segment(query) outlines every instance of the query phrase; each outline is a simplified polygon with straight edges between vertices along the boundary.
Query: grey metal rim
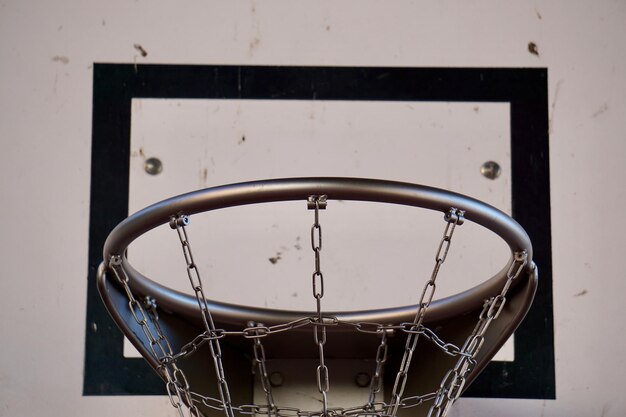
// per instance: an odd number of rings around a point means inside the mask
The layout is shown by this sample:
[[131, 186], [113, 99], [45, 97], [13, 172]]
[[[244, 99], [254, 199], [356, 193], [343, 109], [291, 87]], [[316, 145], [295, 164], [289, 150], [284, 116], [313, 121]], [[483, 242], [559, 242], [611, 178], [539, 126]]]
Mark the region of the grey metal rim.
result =
[[[513, 262], [515, 253], [525, 251], [532, 260], [532, 247], [528, 235], [518, 223], [505, 213], [485, 203], [463, 195], [440, 189], [409, 183], [371, 179], [321, 177], [311, 178], [275, 179], [225, 185], [196, 191], [171, 198], [150, 206], [132, 215], [119, 224], [109, 235], [104, 245], [104, 258], [106, 262], [113, 256], [122, 254], [124, 266], [131, 278], [129, 283], [134, 292], [158, 298], [161, 307], [193, 320], [198, 320], [198, 305], [194, 296], [173, 290], [151, 280], [132, 267], [125, 255], [127, 248], [135, 239], [160, 225], [169, 223], [171, 217], [181, 212], [188, 215], [224, 208], [258, 203], [300, 200], [305, 202], [310, 195], [327, 195], [329, 200], [346, 200], [379, 202], [425, 208], [446, 213], [453, 207], [465, 211], [465, 219], [480, 225], [500, 236], [510, 248], [511, 256], [500, 271], [479, 285], [460, 293], [434, 301], [428, 311], [426, 321], [438, 321], [466, 313], [480, 306], [485, 299], [499, 293], [507, 278], [507, 272]], [[250, 320], [270, 325], [296, 319], [311, 314], [310, 312], [277, 310], [237, 305], [209, 300], [208, 305], [217, 321], [227, 324], [240, 325]], [[397, 323], [415, 314], [415, 306], [402, 306], [390, 308], [362, 311], [328, 312], [340, 320], [383, 323]], [[529, 261], [526, 267], [529, 273], [533, 264]]]

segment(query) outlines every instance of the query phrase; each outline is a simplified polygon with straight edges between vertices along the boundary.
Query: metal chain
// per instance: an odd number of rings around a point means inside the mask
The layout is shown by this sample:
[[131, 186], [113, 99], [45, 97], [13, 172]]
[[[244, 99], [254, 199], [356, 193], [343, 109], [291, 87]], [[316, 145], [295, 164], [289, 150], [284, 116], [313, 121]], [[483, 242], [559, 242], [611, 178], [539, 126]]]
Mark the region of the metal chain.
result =
[[[258, 367], [259, 375], [261, 382], [262, 388], [265, 394], [268, 408], [268, 415], [275, 415], [276, 407], [273, 397], [272, 390], [267, 369], [265, 351], [260, 338], [254, 338], [253, 341], [254, 345], [253, 346], [254, 359]], [[261, 323], [248, 322], [248, 326], [253, 327], [264, 328], [265, 326]]]
[[[216, 331], [215, 325], [206, 299], [197, 265], [194, 260], [185, 226], [189, 225], [189, 217], [181, 213], [170, 218], [170, 227], [176, 230], [182, 247], [187, 267], [187, 273], [199, 307], [201, 311], [206, 332], [211, 335]], [[229, 388], [224, 371], [222, 360], [222, 355], [219, 338], [208, 338], [208, 342], [218, 381], [218, 390], [222, 401], [225, 406], [224, 411], [227, 417], [234, 417]]]
[[157, 341], [162, 348], [165, 352], [166, 356], [161, 358], [161, 362], [167, 358], [172, 356], [172, 348], [160, 325], [156, 301], [153, 297], [145, 296], [143, 302], [143, 306], [148, 313], [148, 317], [155, 330], [157, 334]]
[[428, 417], [445, 417], [456, 400], [460, 397], [466, 382], [466, 377], [476, 362], [476, 358], [485, 340], [484, 336], [492, 321], [498, 318], [504, 307], [506, 300], [506, 295], [512, 283], [520, 274], [528, 262], [528, 255], [526, 251], [514, 253], [513, 261], [507, 272], [507, 280], [499, 295], [492, 297], [485, 301], [477, 323], [471, 334], [466, 340], [461, 350], [462, 354], [453, 368], [448, 371], [442, 380], [434, 402], [429, 411]]
[[[160, 342], [159, 338], [155, 336], [152, 330], [149, 326], [147, 318], [144, 309], [139, 301], [136, 299], [129, 286], [129, 278], [122, 266], [122, 257], [118, 255], [113, 255], [109, 261], [109, 267], [125, 291], [128, 300], [129, 300], [128, 304], [131, 314], [144, 333], [149, 342], [149, 347], [153, 356], [157, 360], [159, 360], [167, 354], [167, 350]], [[155, 349], [159, 347], [159, 352]]]
[[463, 350], [453, 343], [447, 342], [441, 339], [434, 331], [427, 327], [420, 325], [416, 330], [413, 323], [402, 323], [401, 328], [402, 331], [408, 333], [413, 333], [417, 334], [422, 335], [437, 346], [439, 349], [448, 355], [453, 356], [469, 356]]
[[[319, 220], [319, 210], [326, 208], [327, 196], [310, 196], [308, 200], [308, 209], [315, 209], [314, 222], [311, 228], [311, 246], [314, 253], [315, 267], [312, 276], [312, 289], [316, 304], [316, 315], [271, 326], [250, 322], [241, 332], [216, 328], [209, 310], [198, 269], [193, 257], [185, 226], [189, 225], [189, 218], [182, 213], [171, 218], [170, 225], [178, 234], [187, 266], [187, 273], [202, 315], [205, 330], [184, 346], [175, 354], [161, 327], [155, 300], [148, 296], [141, 302], [134, 297], [129, 285], [129, 279], [124, 269], [121, 255], [111, 256], [109, 266], [126, 293], [131, 314], [144, 333], [152, 356], [161, 364], [159, 370], [166, 381], [166, 389], [171, 403], [177, 410], [180, 417], [185, 417], [183, 406], [187, 406], [189, 417], [201, 417], [198, 404], [224, 412], [227, 417], [234, 417], [234, 412], [244, 415], [267, 415], [271, 417], [329, 417], [333, 416], [360, 417], [395, 417], [399, 409], [413, 408], [427, 401], [433, 401], [427, 417], [445, 417], [462, 392], [466, 382], [466, 377], [476, 363], [476, 357], [485, 340], [485, 334], [492, 321], [498, 318], [504, 307], [508, 290], [527, 264], [527, 252], [516, 253], [507, 272], [507, 281], [499, 294], [485, 301], [477, 324], [461, 348], [443, 340], [433, 331], [421, 324], [434, 297], [438, 273], [447, 256], [455, 227], [463, 223], [464, 211], [451, 208], [445, 216], [446, 226], [435, 257], [435, 264], [429, 280], [424, 286], [413, 322], [395, 324], [341, 321], [336, 317], [323, 315], [321, 305], [324, 294], [324, 279], [321, 269], [322, 230]], [[319, 364], [316, 371], [317, 387], [322, 397], [322, 411], [304, 411], [297, 408], [277, 406], [274, 402], [268, 373], [264, 348], [261, 339], [270, 335], [292, 330], [309, 325], [313, 326], [315, 343], [319, 352]], [[328, 407], [329, 373], [325, 360], [326, 326], [348, 325], [360, 332], [380, 335], [381, 340], [376, 352], [374, 375], [370, 384], [368, 401], [365, 405], [350, 408]], [[232, 404], [224, 370], [219, 339], [228, 336], [239, 336], [253, 340], [254, 357], [266, 399], [266, 405], [244, 405], [236, 406]], [[402, 398], [413, 353], [421, 334], [446, 354], [458, 357], [456, 365], [445, 374], [437, 391]], [[216, 371], [220, 399], [204, 396], [191, 390], [184, 372], [177, 365], [178, 358], [192, 356], [203, 344], [208, 344]], [[393, 387], [390, 403], [375, 401], [382, 388], [382, 377], [387, 357], [387, 335], [396, 329], [408, 334], [404, 354]]]
[[346, 325], [354, 328], [358, 331], [363, 333], [378, 334], [382, 332], [386, 332], [398, 330], [408, 334], [415, 334], [422, 335], [432, 342], [446, 354], [453, 356], [463, 355], [462, 349], [452, 343], [443, 341], [433, 330], [421, 324], [416, 327], [415, 322], [404, 322], [399, 324], [385, 325], [387, 324], [368, 322], [350, 322], [342, 320], [338, 320], [338, 324]]
[[[271, 411], [268, 405], [247, 404], [245, 405], [233, 406], [233, 410], [239, 414], [244, 415], [272, 415], [276, 417], [322, 417], [325, 415], [319, 411], [302, 410], [294, 407], [289, 407], [275, 406]], [[394, 417], [384, 411], [388, 408], [388, 404], [384, 402], [374, 402], [370, 408], [370, 404], [348, 408], [336, 407], [327, 409], [327, 416], [347, 416], [356, 417], [361, 416]], [[436, 398], [438, 392], [430, 392], [430, 393], [403, 398], [399, 408], [404, 409], [414, 408], [423, 404]], [[213, 410], [223, 411], [224, 407], [220, 400], [193, 392], [191, 394], [194, 403], [200, 403]]]
[[257, 339], [266, 337], [270, 335], [285, 332], [309, 325], [317, 321], [317, 317], [304, 317], [296, 320], [271, 326], [264, 326], [260, 325], [256, 327], [247, 327], [240, 331], [228, 331], [224, 329], [216, 329], [210, 332], [206, 331], [198, 335], [191, 341], [183, 346], [179, 352], [173, 355], [173, 359], [177, 359], [181, 357], [187, 357], [196, 352], [199, 347], [209, 341], [223, 338], [227, 336], [240, 336], [249, 339]]
[[414, 407], [419, 406], [428, 401], [431, 401], [436, 398], [438, 392], [432, 392], [427, 394], [426, 394], [407, 397], [403, 398], [400, 405], [400, 408], [405, 409]]
[[320, 255], [322, 248], [322, 230], [319, 220], [319, 209], [326, 209], [327, 200], [327, 196], [324, 195], [320, 196], [310, 196], [307, 201], [307, 205], [309, 209], [314, 209], [314, 222], [311, 228], [311, 246], [314, 253], [314, 271], [312, 275], [312, 286], [313, 296], [316, 301], [317, 322], [314, 325], [314, 341], [318, 348], [319, 354], [319, 365], [316, 370], [317, 384], [318, 390], [322, 397], [322, 416], [328, 416], [328, 408], [329, 374], [324, 355], [324, 347], [327, 337], [326, 327], [321, 309], [321, 300], [324, 295], [324, 279], [320, 265]]
[[[191, 390], [185, 374], [177, 365], [173, 357], [173, 352], [171, 346], [160, 325], [156, 302], [152, 297], [147, 296], [144, 300], [144, 305], [149, 314], [147, 315], [157, 332], [159, 339], [165, 342], [168, 350], [167, 355], [161, 359], [161, 370], [166, 379], [166, 390], [171, 403], [177, 410], [180, 416], [185, 415], [182, 411], [182, 396], [185, 398], [190, 417], [200, 417], [201, 413], [193, 402]], [[174, 398], [173, 388], [177, 396]]]
[[377, 349], [375, 360], [376, 364], [374, 375], [371, 380], [367, 407], [368, 411], [374, 409], [374, 405], [376, 396], [382, 389], [383, 375], [384, 365], [387, 359], [388, 346], [387, 345], [387, 330], [381, 330], [381, 342]]
[[[451, 207], [444, 217], [446, 224], [443, 236], [439, 244], [435, 260], [435, 265], [431, 274], [430, 280], [426, 283], [422, 291], [412, 328], [416, 329], [421, 325], [426, 312], [432, 301], [436, 287], [436, 279], [442, 264], [445, 262], [450, 246], [453, 234], [457, 225], [461, 225], [464, 220], [464, 211]], [[404, 390], [406, 385], [408, 373], [412, 358], [420, 334], [411, 332], [408, 335], [402, 360], [392, 390], [391, 401], [387, 410], [388, 414], [395, 416], [399, 407]]]
[[[192, 402], [186, 377], [180, 368], [172, 360], [172, 351], [170, 343], [164, 335], [158, 321], [158, 314], [156, 310], [156, 301], [150, 297], [145, 297], [143, 305], [136, 299], [129, 286], [129, 279], [123, 267], [121, 255], [113, 255], [109, 261], [109, 267], [124, 289], [129, 301], [128, 305], [135, 321], [141, 328], [149, 343], [149, 347], [154, 358], [161, 363], [160, 369], [161, 373], [166, 380], [166, 389], [171, 403], [177, 410], [180, 417], [184, 417], [183, 406], [183, 396], [187, 401], [190, 417], [201, 416]], [[149, 327], [148, 320], [152, 324], [154, 331]]]

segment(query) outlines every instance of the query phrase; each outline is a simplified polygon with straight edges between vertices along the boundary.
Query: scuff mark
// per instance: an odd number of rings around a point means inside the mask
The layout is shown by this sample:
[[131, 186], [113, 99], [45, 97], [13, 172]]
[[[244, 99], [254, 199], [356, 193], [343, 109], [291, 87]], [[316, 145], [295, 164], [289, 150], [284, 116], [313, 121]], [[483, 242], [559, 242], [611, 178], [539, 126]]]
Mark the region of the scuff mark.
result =
[[57, 31], [59, 31], [63, 30], [63, 25], [59, 25], [61, 26], [58, 26]]
[[[137, 158], [138, 157], [142, 158], [145, 161], [147, 158], [144, 151], [143, 147], [141, 147], [136, 151], [132, 151], [131, 153], [131, 157]], [[135, 103], [135, 101], [132, 102]]]
[[295, 298], [298, 297], [298, 293], [297, 292], [293, 292], [291, 296]]
[[251, 26], [253, 30], [253, 34], [249, 43], [249, 55], [252, 56], [256, 51], [261, 43], [261, 36], [258, 18], [257, 19], [256, 12], [256, 6], [254, 0], [251, 4], [251, 16], [252, 22]]
[[535, 11], [536, 15], [539, 20], [542, 20], [542, 16], [536, 7], [535, 6]]
[[578, 293], [574, 294], [574, 297], [580, 297], [585, 295], [589, 292], [588, 291], [587, 289], [584, 289]]
[[552, 134], [553, 130], [553, 125], [555, 113], [555, 109], [556, 103], [558, 99], [562, 83], [565, 81], [563, 80], [559, 80], [556, 85], [554, 98], [553, 99], [551, 106], [551, 110], [549, 120], [549, 134]]
[[55, 62], [59, 62], [65, 65], [69, 63], [70, 62], [69, 57], [56, 55], [57, 56], [52, 57], [52, 61]]
[[597, 111], [593, 113], [592, 118], [595, 118], [606, 112], [608, 109], [609, 108], [607, 103], [604, 103]]
[[206, 168], [204, 168], [202, 172], [202, 182], [206, 184], [208, 176], [208, 169]]
[[106, 26], [106, 20], [104, 19], [103, 18], [101, 23], [103, 27]]
[[134, 44], [133, 47], [140, 53], [142, 57], [147, 57], [148, 53], [144, 48], [142, 45], [138, 44]]
[[252, 55], [253, 55], [256, 49], [257, 49], [261, 42], [260, 38], [257, 36], [258, 37], [254, 37], [249, 43], [249, 54]]
[[275, 256], [273, 257], [268, 258], [268, 259], [272, 264], [276, 264], [281, 258], [282, 253], [281, 252], [277, 252]]
[[529, 42], [528, 45], [528, 51], [532, 54], [538, 56], [540, 55], [538, 49], [537, 44], [534, 42]]
[[474, 105], [473, 110], [475, 113], [479, 113], [480, 109], [479, 106], [475, 106]]
[[330, 31], [331, 30], [331, 26], [330, 25], [326, 25], [325, 29], [326, 31]]

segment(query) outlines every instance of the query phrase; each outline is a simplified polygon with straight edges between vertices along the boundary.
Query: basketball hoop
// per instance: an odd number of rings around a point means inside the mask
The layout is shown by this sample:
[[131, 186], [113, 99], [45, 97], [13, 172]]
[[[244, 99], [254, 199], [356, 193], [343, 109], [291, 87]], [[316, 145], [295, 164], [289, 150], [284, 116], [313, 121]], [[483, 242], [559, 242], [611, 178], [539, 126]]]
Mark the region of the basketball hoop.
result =
[[[98, 271], [98, 289], [110, 314], [125, 335], [163, 379], [171, 402], [181, 416], [219, 415], [320, 416], [394, 416], [410, 415], [446, 416], [452, 405], [486, 365], [523, 319], [534, 297], [537, 275], [529, 237], [520, 225], [504, 213], [480, 201], [444, 190], [412, 184], [378, 180], [346, 178], [300, 178], [259, 181], [215, 187], [178, 196], [150, 206], [127, 218], [112, 231], [105, 243], [104, 260]], [[288, 311], [235, 305], [207, 299], [189, 238], [190, 215], [234, 206], [301, 199], [314, 214], [310, 232], [314, 267], [310, 278], [315, 310], [308, 312]], [[436, 246], [433, 270], [419, 294], [419, 302], [415, 305], [365, 311], [327, 312], [324, 308], [323, 242], [322, 237], [323, 212], [335, 199], [398, 204], [443, 212], [443, 236]], [[437, 276], [448, 255], [455, 232], [467, 220], [498, 234], [509, 247], [511, 255], [497, 274], [474, 287], [453, 296], [436, 299]], [[138, 237], [163, 223], [175, 230], [181, 246], [193, 295], [185, 294], [156, 283], [132, 267], [126, 256], [128, 246]], [[278, 404], [274, 398], [268, 364], [272, 358], [311, 358], [317, 362], [309, 384], [316, 387], [321, 407], [316, 410], [303, 410], [288, 404]], [[329, 358], [368, 358], [372, 363], [371, 378], [362, 383], [368, 387], [368, 399], [361, 404], [339, 408], [330, 406], [332, 368], [328, 364]], [[251, 387], [255, 379], [261, 384], [264, 398], [262, 405], [253, 403]]]

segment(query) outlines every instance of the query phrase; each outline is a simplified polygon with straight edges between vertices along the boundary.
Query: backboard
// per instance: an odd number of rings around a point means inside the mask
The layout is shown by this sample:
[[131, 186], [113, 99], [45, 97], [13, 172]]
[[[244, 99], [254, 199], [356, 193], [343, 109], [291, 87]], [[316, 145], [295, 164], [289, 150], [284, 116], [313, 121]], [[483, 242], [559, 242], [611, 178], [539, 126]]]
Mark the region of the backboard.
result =
[[[95, 289], [94, 273], [102, 257], [102, 244], [111, 228], [129, 214], [167, 197], [201, 188], [247, 180], [302, 176], [334, 176], [383, 178], [435, 186], [473, 196], [509, 213], [527, 230], [533, 242], [541, 279], [535, 303], [524, 324], [467, 392], [466, 396], [521, 398], [554, 398], [554, 362], [552, 320], [549, 167], [547, 140], [547, 70], [540, 69], [296, 67], [143, 65], [95, 64], [94, 91], [89, 265], [90, 269], [84, 394], [164, 394], [162, 382], [133, 352], [106, 315]], [[441, 226], [437, 216], [403, 208], [339, 201], [330, 203], [325, 213], [326, 274], [331, 280], [325, 301], [330, 310], [368, 309], [416, 303], [421, 280], [428, 274]], [[195, 247], [207, 249], [201, 265], [213, 278], [208, 283], [213, 299], [240, 304], [289, 309], [312, 309], [308, 275], [312, 259], [306, 249], [310, 214], [301, 203], [219, 210], [194, 221]], [[506, 251], [495, 237], [468, 226], [461, 235], [440, 294], [449, 295], [477, 283], [500, 267]], [[129, 249], [135, 266], [172, 287], [184, 290], [184, 270], [175, 256], [177, 243], [169, 230], [158, 230]], [[499, 167], [499, 175], [492, 175], [494, 163]]]

